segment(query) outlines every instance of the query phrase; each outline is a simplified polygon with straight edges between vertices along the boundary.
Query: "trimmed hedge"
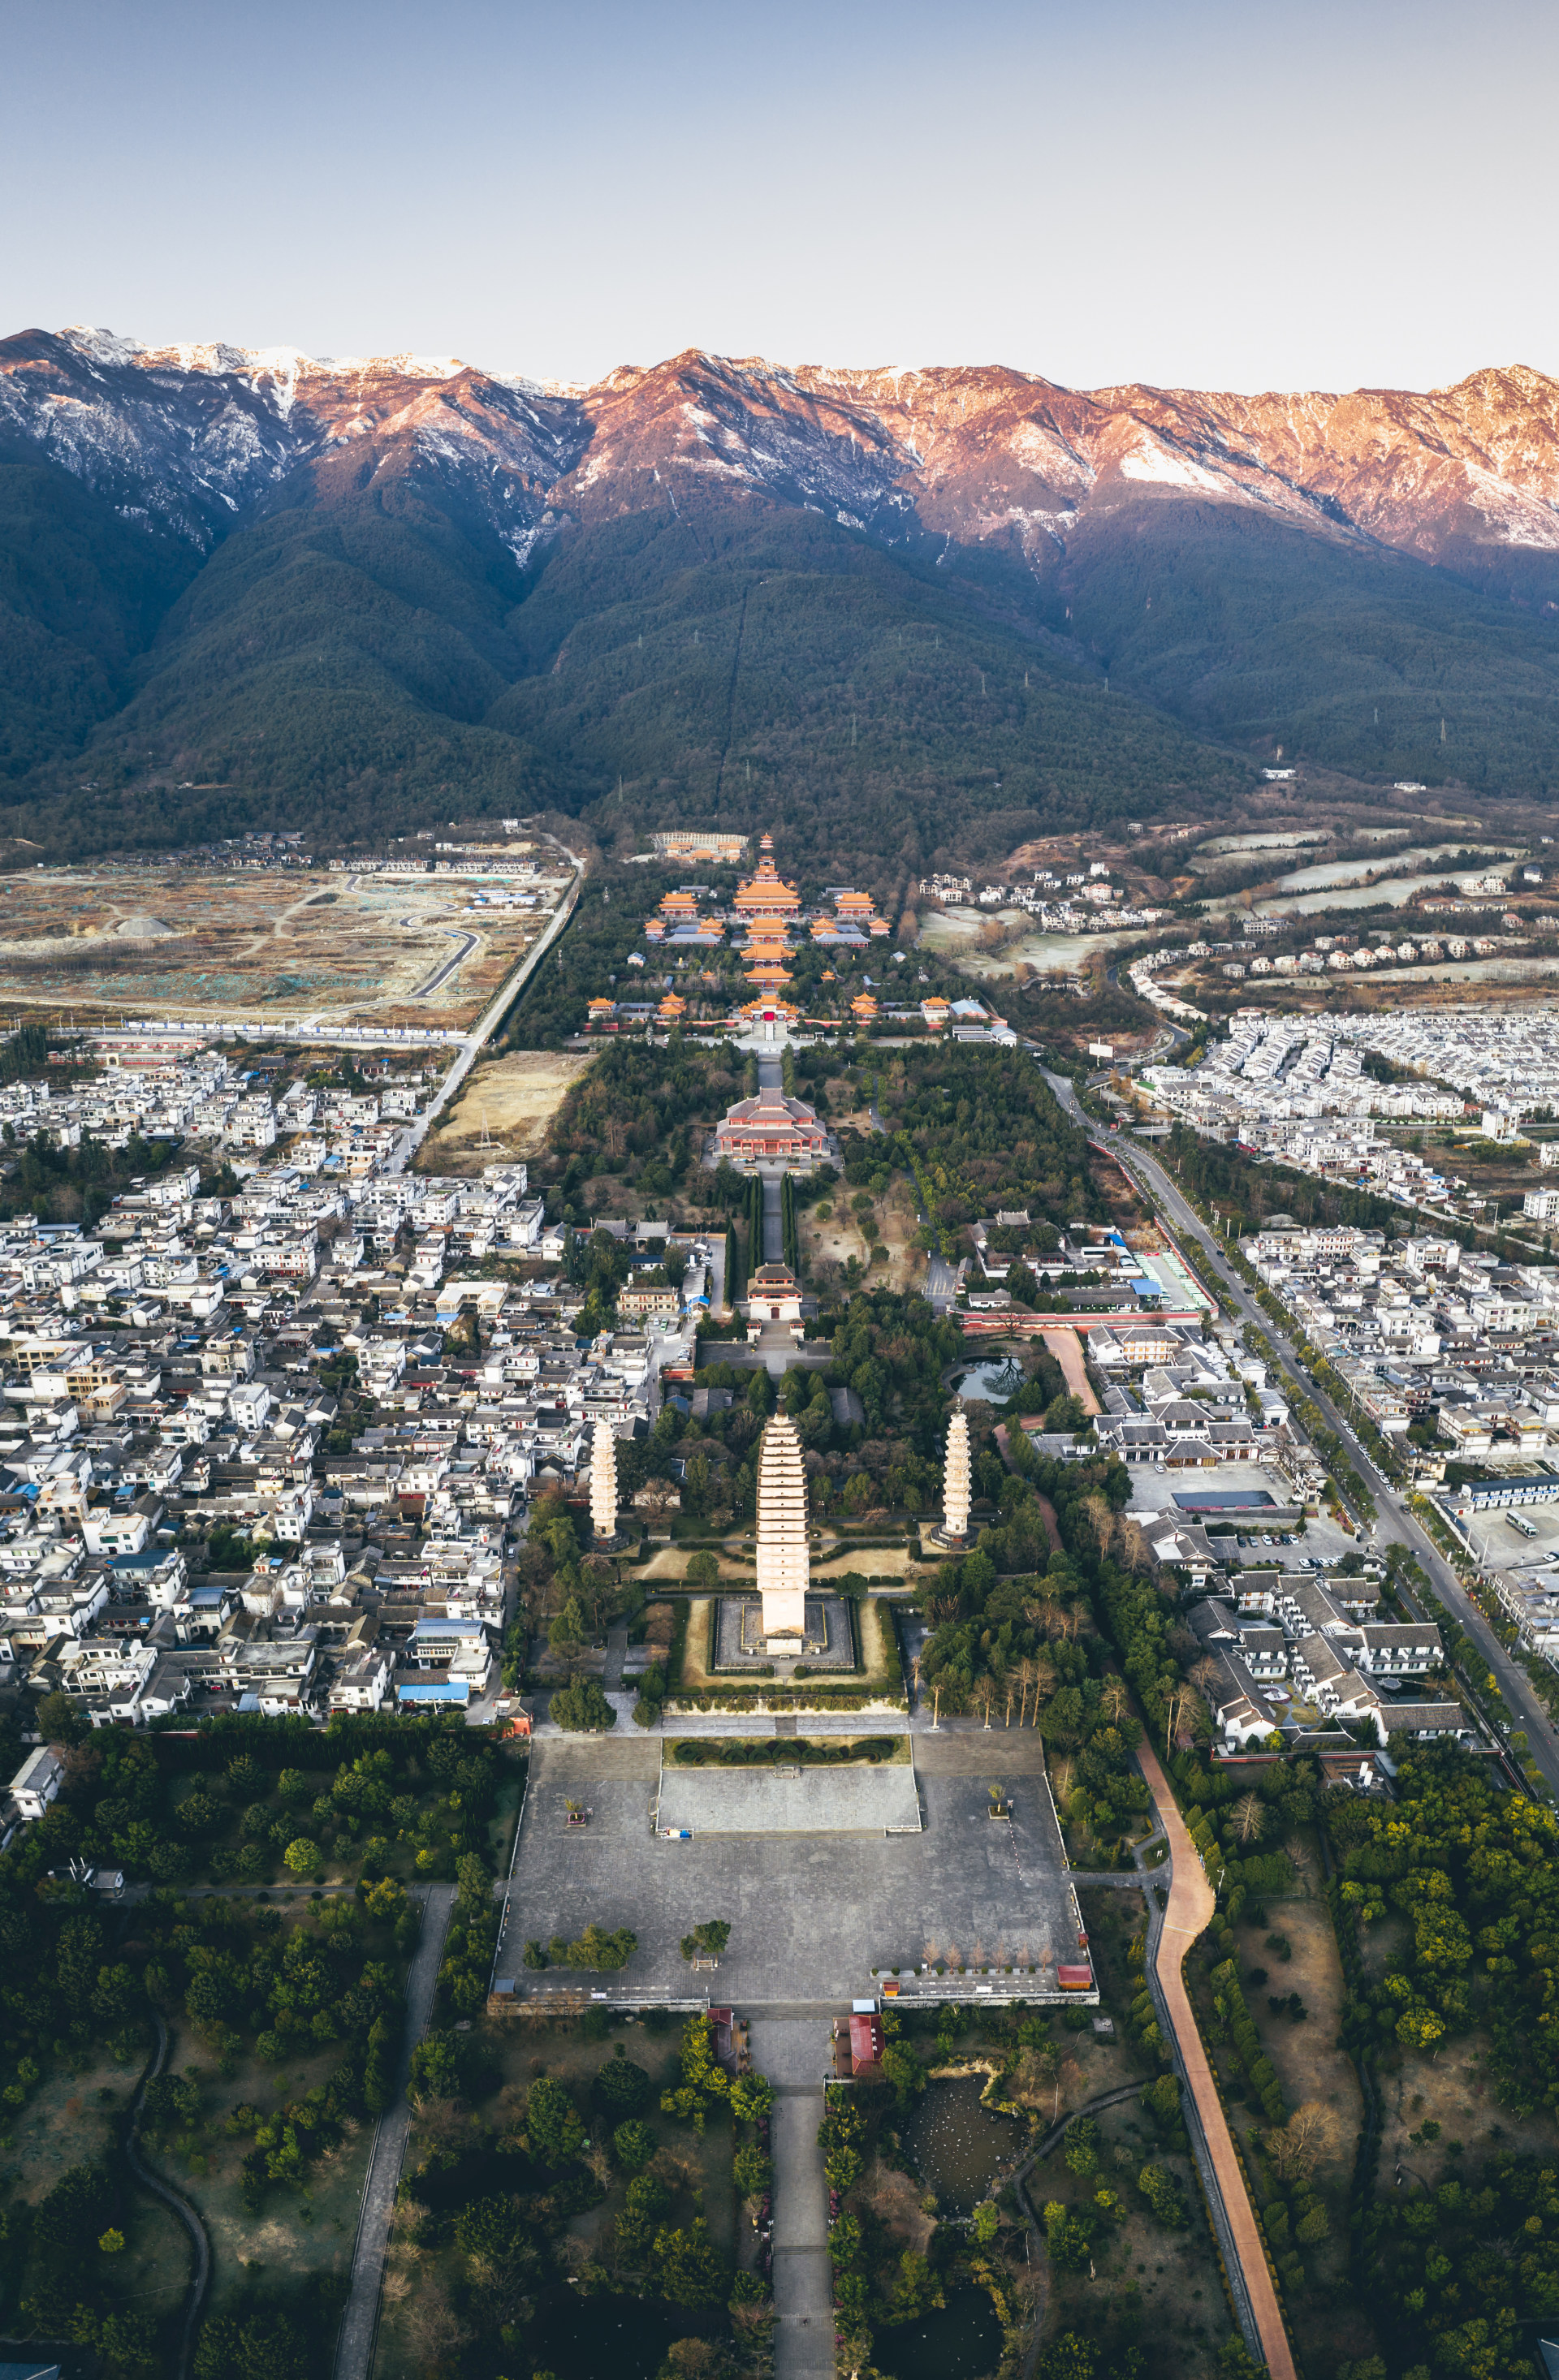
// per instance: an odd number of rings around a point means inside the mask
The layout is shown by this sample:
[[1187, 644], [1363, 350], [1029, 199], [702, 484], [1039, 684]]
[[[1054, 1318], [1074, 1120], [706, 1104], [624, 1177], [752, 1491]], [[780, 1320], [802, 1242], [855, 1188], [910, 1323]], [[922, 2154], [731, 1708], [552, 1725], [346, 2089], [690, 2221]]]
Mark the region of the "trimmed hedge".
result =
[[1212, 1971], [1212, 1978], [1216, 2010], [1224, 2022], [1245, 2073], [1255, 2089], [1269, 2123], [1276, 2128], [1286, 2123], [1289, 2112], [1273, 2068], [1262, 2050], [1260, 2036], [1247, 2007], [1239, 1981], [1237, 1961], [1232, 1957]]

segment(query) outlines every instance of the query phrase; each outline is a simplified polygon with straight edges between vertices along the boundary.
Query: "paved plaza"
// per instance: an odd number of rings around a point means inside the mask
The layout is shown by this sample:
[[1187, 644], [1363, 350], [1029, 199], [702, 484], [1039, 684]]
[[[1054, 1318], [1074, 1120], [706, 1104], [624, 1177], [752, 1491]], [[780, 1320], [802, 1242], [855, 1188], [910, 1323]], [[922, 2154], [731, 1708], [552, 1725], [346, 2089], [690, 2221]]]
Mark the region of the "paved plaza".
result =
[[662, 1778], [659, 1817], [661, 1834], [688, 1828], [697, 1838], [709, 1833], [761, 1837], [811, 1833], [880, 1836], [892, 1831], [920, 1832], [921, 1817], [914, 1771], [907, 1759], [871, 1766], [802, 1765], [787, 1772], [771, 1767], [682, 1767], [669, 1762]]
[[[545, 1740], [535, 1742], [496, 1972], [524, 1993], [549, 1987], [549, 1977], [523, 1968], [526, 1942], [578, 1937], [592, 1920], [605, 1928], [631, 1927], [639, 1946], [620, 1975], [551, 1977], [638, 2000], [709, 1993], [750, 2010], [767, 2004], [836, 2008], [874, 1988], [871, 1972], [940, 1961], [1040, 1969], [1005, 1985], [1034, 1996], [1055, 1989], [1054, 1962], [1076, 1955], [1078, 1920], [1043, 1778], [1016, 1772], [1017, 1732], [940, 1744], [917, 1779], [923, 1833], [700, 1833], [673, 1841], [654, 1833], [661, 1790], [658, 1742]], [[715, 1981], [685, 1966], [678, 1942], [698, 1922], [724, 1918], [733, 1930]], [[913, 1776], [907, 1766], [818, 1772], [835, 1794], [859, 1793], [863, 1811], [886, 1779]], [[1000, 1776], [1013, 1797], [1012, 1819], [989, 1819], [987, 1782]], [[590, 1811], [588, 1826], [566, 1827], [567, 1799]], [[736, 1790], [778, 1781], [723, 1772]], [[690, 1770], [675, 1788], [702, 1779]]]

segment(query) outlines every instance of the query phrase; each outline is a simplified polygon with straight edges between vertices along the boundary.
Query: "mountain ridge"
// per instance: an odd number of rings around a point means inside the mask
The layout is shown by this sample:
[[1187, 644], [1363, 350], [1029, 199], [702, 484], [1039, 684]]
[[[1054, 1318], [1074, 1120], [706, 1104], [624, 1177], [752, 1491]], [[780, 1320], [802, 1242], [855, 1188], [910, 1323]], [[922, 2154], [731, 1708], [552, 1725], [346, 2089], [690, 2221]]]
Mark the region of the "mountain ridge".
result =
[[[217, 342], [152, 347], [107, 331], [74, 326], [0, 341], [0, 420], [90, 481], [132, 462], [126, 428], [93, 440], [84, 375], [124, 402], [141, 375], [145, 411], [171, 397], [200, 417], [182, 487], [155, 490], [169, 528], [197, 540], [218, 533], [211, 497], [239, 510], [298, 468], [371, 441], [414, 440], [430, 460], [486, 461], [507, 482], [493, 523], [521, 564], [568, 519], [636, 507], [655, 470], [830, 500], [838, 515], [890, 538], [919, 529], [976, 542], [1005, 535], [1029, 554], [1041, 540], [1062, 549], [1080, 510], [1165, 489], [1212, 502], [1257, 504], [1324, 538], [1352, 532], [1542, 603], [1559, 605], [1559, 382], [1528, 365], [1483, 367], [1440, 389], [1228, 393], [1129, 383], [1079, 390], [1005, 364], [900, 367], [787, 366], [692, 347], [652, 366], [621, 365], [593, 384], [562, 387], [447, 357], [313, 358], [297, 347], [247, 349]], [[1500, 569], [1513, 555], [1555, 558], [1535, 589], [1530, 570]]]
[[1085, 392], [1007, 366], [791, 367], [694, 349], [570, 389], [428, 355], [328, 358], [210, 342], [155, 346], [82, 326], [0, 340], [0, 832], [51, 850], [150, 846], [252, 823], [307, 823], [315, 837], [426, 823], [430, 815], [556, 807], [614, 822], [754, 820], [781, 807], [822, 845], [956, 860], [1066, 824], [1231, 807], [1280, 751], [1378, 783], [1406, 778], [1543, 800], [1559, 782], [1559, 383], [1528, 366], [1486, 367], [1444, 390], [1222, 394], [1129, 385]]

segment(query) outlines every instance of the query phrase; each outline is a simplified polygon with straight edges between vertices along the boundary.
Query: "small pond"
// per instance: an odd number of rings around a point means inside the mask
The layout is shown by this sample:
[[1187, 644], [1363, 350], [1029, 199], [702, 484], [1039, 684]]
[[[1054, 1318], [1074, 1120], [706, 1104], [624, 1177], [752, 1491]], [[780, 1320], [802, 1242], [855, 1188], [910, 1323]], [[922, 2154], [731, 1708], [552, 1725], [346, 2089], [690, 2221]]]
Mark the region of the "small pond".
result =
[[661, 2301], [607, 2295], [581, 2298], [572, 2289], [542, 2301], [526, 2342], [536, 2367], [566, 2376], [566, 2380], [653, 2380], [671, 2345], [680, 2338], [718, 2328], [719, 2323]]
[[968, 2289], [953, 2293], [944, 2307], [902, 2325], [879, 2328], [873, 2334], [873, 2355], [878, 2367], [893, 2380], [981, 2380], [997, 2370], [1003, 2353], [1003, 2332], [991, 2298], [985, 2290]]
[[958, 1385], [959, 1396], [965, 1399], [980, 1399], [993, 1404], [1005, 1402], [1023, 1385], [1024, 1376], [1021, 1366], [1009, 1358], [976, 1366], [965, 1374]]
[[953, 2217], [969, 2214], [989, 2193], [999, 2163], [1015, 2155], [1022, 2139], [1014, 2119], [996, 2114], [980, 2103], [986, 2077], [980, 2074], [931, 2082], [904, 2127], [904, 2142], [926, 2187], [936, 2194], [941, 2214]]

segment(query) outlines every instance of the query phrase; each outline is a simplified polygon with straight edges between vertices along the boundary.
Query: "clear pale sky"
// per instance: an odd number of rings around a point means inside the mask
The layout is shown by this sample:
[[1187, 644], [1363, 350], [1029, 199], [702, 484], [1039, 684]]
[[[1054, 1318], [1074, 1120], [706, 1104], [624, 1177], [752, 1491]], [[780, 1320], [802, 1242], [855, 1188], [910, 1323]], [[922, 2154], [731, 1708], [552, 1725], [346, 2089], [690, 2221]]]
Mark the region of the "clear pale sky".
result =
[[275, 0], [257, 8], [191, 0], [0, 0], [0, 332], [87, 321], [143, 339], [296, 345], [314, 354], [454, 353], [489, 368], [575, 382], [697, 346], [798, 363], [1008, 362], [1078, 386], [1132, 380], [1234, 389], [1443, 384], [1482, 364], [1521, 361], [1559, 371], [1553, 305], [1553, 128], [1559, 17], [1539, 6], [1188, 0], [1074, 0], [1074, 6], [795, 0], [773, 6], [473, 0]]

